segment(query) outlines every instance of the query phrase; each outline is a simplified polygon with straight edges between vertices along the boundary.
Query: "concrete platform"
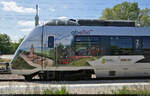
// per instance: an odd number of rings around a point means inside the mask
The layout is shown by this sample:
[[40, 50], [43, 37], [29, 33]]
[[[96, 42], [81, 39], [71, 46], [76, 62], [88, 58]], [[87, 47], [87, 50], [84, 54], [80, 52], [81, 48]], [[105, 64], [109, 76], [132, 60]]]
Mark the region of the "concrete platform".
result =
[[[66, 87], [66, 88], [70, 94], [105, 94], [110, 94], [113, 92], [111, 91], [116, 91], [123, 88], [125, 86], [131, 89], [135, 89], [139, 88], [143, 90], [146, 89], [144, 88], [150, 89], [150, 85], [149, 80], [145, 80], [137, 82], [133, 82], [133, 79], [131, 83], [130, 84], [130, 80], [123, 80], [122, 79], [120, 83], [120, 80], [116, 80], [114, 83], [112, 80], [108, 80], [107, 82], [101, 81], [97, 80], [99, 81], [61, 81], [57, 82], [55, 81], [47, 82], [43, 82], [39, 81], [33, 82], [0, 82], [0, 94], [42, 94], [44, 90], [48, 89], [53, 90], [57, 89], [61, 89], [61, 87]], [[123, 82], [122, 81], [125, 81], [125, 83]]]

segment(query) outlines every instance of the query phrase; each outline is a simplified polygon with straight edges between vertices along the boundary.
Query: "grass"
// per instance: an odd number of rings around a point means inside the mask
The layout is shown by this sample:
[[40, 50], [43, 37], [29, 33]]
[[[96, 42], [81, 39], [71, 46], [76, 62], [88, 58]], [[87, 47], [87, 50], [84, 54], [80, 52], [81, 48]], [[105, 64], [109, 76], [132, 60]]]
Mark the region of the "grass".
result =
[[54, 52], [55, 51], [51, 50], [49, 51], [43, 51], [43, 53], [40, 52], [42, 51], [39, 51], [35, 52], [36, 55], [47, 58], [54, 60], [55, 59]]
[[61, 89], [60, 90], [56, 89], [53, 89], [49, 90], [51, 89], [44, 90], [43, 94], [48, 94], [46, 95], [51, 94], [52, 94], [65, 95], [70, 93], [66, 90], [66, 88], [65, 87], [61, 87]]
[[89, 66], [89, 64], [87, 62], [87, 58], [83, 58], [81, 59], [75, 60], [72, 62], [67, 65], [80, 66]]
[[134, 88], [134, 90], [132, 89], [133, 90], [130, 89], [129, 91], [129, 87], [128, 89], [125, 85], [121, 90], [119, 90], [116, 92], [111, 92], [114, 94], [121, 94], [119, 95], [124, 94], [145, 94], [150, 95], [150, 89], [148, 88], [140, 89], [142, 88], [138, 89], [140, 88]]

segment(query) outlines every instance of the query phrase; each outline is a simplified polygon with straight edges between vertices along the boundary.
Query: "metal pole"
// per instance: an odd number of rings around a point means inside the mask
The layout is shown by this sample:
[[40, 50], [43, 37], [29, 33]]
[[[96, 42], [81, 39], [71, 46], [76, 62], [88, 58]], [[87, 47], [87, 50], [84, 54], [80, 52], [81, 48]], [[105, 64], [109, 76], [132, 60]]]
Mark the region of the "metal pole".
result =
[[[41, 41], [41, 54], [43, 55], [43, 36], [44, 28], [44, 24], [43, 22], [42, 28]], [[44, 58], [42, 55], [42, 62], [41, 67], [42, 65], [42, 71], [43, 69], [43, 58]]]

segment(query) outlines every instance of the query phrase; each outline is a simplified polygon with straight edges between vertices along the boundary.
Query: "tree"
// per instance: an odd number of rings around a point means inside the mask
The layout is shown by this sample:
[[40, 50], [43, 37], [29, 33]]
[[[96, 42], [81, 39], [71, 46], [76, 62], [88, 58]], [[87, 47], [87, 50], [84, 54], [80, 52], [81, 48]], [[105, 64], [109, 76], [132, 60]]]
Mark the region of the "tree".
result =
[[1, 54], [13, 54], [16, 50], [22, 41], [23, 41], [24, 37], [18, 40], [20, 41], [16, 42], [12, 42], [10, 38], [7, 34], [0, 34], [0, 50]]
[[9, 54], [14, 52], [14, 49], [9, 36], [6, 34], [0, 34], [0, 49], [2, 54]]
[[113, 20], [114, 18], [112, 9], [108, 8], [106, 8], [103, 12], [102, 18], [101, 16], [100, 19], [103, 19], [106, 20], [104, 19], [109, 20]]
[[141, 20], [141, 26], [150, 26], [150, 18], [149, 14], [150, 10], [146, 8], [141, 10], [140, 9], [139, 7], [138, 9], [138, 3], [123, 2], [123, 3], [116, 5], [112, 8], [106, 8], [103, 12], [101, 17], [100, 18], [100, 19], [109, 20], [132, 20], [136, 22], [137, 24], [138, 20]]
[[14, 51], [15, 50], [16, 51], [19, 46], [24, 39], [24, 37], [20, 39], [19, 38], [18, 42], [11, 43], [13, 44]]
[[141, 26], [147, 26], [145, 27], [150, 26], [150, 19], [149, 12], [150, 14], [150, 9], [146, 8], [142, 10], [141, 9], [140, 16], [140, 20]]

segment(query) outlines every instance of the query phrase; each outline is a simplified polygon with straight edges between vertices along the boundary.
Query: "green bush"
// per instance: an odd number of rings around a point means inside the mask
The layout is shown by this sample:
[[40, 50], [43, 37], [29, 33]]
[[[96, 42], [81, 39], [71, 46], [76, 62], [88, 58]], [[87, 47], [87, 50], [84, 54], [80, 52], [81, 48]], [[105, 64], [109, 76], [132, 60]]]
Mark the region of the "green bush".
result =
[[50, 89], [52, 90], [48, 89], [46, 90], [42, 93], [47, 94], [69, 94], [65, 87], [61, 87], [61, 89], [60, 90], [56, 89]]

